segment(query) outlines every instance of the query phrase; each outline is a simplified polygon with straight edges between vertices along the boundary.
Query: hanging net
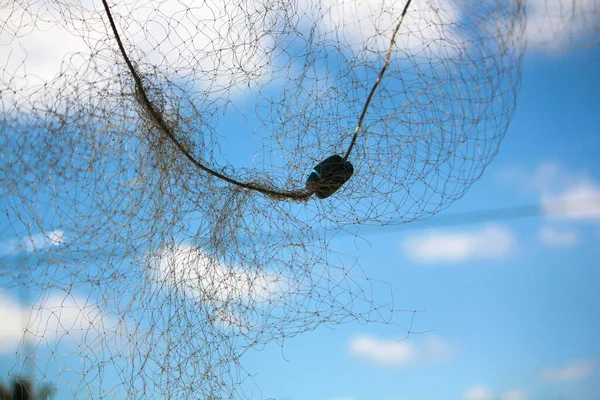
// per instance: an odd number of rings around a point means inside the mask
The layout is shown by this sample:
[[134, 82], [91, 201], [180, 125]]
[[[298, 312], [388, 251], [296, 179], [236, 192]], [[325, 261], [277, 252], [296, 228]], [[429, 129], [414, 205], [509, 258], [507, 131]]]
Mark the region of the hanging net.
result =
[[[8, 314], [16, 288], [29, 288], [32, 297], [17, 337], [17, 358], [34, 360], [37, 375], [53, 381], [61, 392], [84, 398], [251, 398], [242, 358], [249, 350], [317, 328], [351, 321], [399, 324], [389, 288], [365, 276], [353, 256], [336, 252], [331, 240], [366, 224], [404, 223], [434, 215], [462, 196], [495, 156], [514, 111], [525, 40], [525, 6], [521, 1], [387, 0], [368, 1], [300, 0], [153, 1], [4, 1], [0, 6], [0, 186], [2, 232], [0, 254], [1, 299]], [[21, 367], [16, 364], [9, 374], [16, 375]]]

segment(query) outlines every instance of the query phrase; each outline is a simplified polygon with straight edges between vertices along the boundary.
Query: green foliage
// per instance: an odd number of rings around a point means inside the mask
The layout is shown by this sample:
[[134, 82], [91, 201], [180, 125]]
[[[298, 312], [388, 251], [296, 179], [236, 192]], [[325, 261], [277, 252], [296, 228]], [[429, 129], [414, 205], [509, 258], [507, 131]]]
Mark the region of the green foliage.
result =
[[39, 384], [37, 388], [34, 387], [34, 380], [30, 378], [17, 377], [8, 380], [4, 383], [0, 385], [0, 400], [49, 400], [54, 396], [55, 390], [51, 383], [45, 383]]

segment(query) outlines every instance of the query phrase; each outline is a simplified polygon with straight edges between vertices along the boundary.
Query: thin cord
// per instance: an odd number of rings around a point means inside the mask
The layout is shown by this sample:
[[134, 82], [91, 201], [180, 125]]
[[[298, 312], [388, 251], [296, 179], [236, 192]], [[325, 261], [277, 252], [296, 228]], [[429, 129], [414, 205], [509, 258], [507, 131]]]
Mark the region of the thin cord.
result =
[[377, 79], [373, 85], [365, 103], [355, 129], [350, 145], [343, 158], [344, 162], [347, 160], [354, 146], [362, 125], [365, 116], [375, 91], [380, 83], [389, 64], [393, 47], [395, 43], [395, 38], [401, 26], [408, 9], [412, 0], [408, 0], [405, 6], [398, 22], [393, 32], [385, 61], [381, 69]]
[[[137, 92], [140, 94], [140, 98], [142, 105], [146, 110], [157, 127], [168, 137], [190, 162], [203, 171], [220, 179], [231, 184], [247, 189], [257, 191], [271, 197], [279, 199], [306, 200], [314, 193], [305, 189], [289, 191], [280, 191], [269, 189], [261, 185], [251, 183], [241, 182], [218, 172], [206, 166], [192, 156], [186, 148], [177, 138], [163, 118], [160, 112], [158, 112], [149, 99], [143, 86], [142, 81], [128, 55], [125, 49], [119, 34], [111, 12], [107, 0], [102, 0], [111, 28], [117, 42], [120, 51], [135, 82]], [[375, 91], [381, 80], [389, 63], [395, 42], [395, 38], [409, 7], [411, 0], [408, 0], [392, 35], [384, 64], [368, 96], [359, 119], [350, 145], [343, 159], [346, 161], [350, 154], [354, 146], [365, 116]]]
[[106, 0], [102, 0], [106, 12], [114, 35], [121, 53], [134, 80], [143, 106], [147, 111], [154, 122], [157, 126], [176, 146], [184, 155], [185, 157], [197, 167], [205, 172], [229, 183], [247, 189], [257, 191], [271, 197], [278, 198], [287, 198], [295, 200], [304, 200], [310, 197], [313, 193], [306, 190], [286, 191], [285, 192], [273, 190], [256, 184], [241, 182], [220, 173], [206, 166], [194, 158], [176, 137], [161, 115], [155, 108], [148, 98], [141, 79], [126, 52], [110, 10]]

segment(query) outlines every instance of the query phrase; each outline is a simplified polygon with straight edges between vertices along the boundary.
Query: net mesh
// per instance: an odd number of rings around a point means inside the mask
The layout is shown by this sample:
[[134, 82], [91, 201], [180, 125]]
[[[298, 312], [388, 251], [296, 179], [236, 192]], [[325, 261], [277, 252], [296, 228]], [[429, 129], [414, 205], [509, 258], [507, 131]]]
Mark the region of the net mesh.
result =
[[[335, 251], [332, 238], [366, 224], [404, 223], [436, 214], [464, 194], [496, 154], [514, 111], [526, 38], [526, 7], [522, 1], [414, 0], [394, 39], [393, 34], [406, 3], [395, 1], [322, 0], [130, 1], [107, 3], [134, 74], [127, 65], [101, 1], [4, 1], [0, 8], [1, 66], [0, 195], [3, 201], [0, 276], [5, 315], [18, 308], [9, 296], [17, 288], [30, 288], [33, 297], [14, 336], [20, 339], [16, 359], [33, 358], [36, 372], [73, 396], [107, 398], [192, 398], [215, 399], [253, 397], [244, 389], [250, 375], [243, 367], [242, 356], [251, 349], [325, 326], [352, 321], [399, 324], [389, 287], [364, 275], [354, 256]], [[378, 77], [382, 81], [374, 92], [348, 160], [354, 165], [354, 175], [339, 191], [325, 200], [269, 195], [251, 188], [258, 187], [276, 193], [305, 193], [305, 179], [314, 166], [330, 155], [347, 152], [368, 94]], [[592, 12], [572, 11], [597, 23], [597, 4], [589, 2]], [[218, 174], [243, 185], [233, 184], [201, 169], [187, 155]], [[380, 75], [389, 49], [391, 54], [385, 74]], [[18, 374], [22, 366], [17, 362], [9, 374]], [[152, 110], [165, 122], [160, 127]]]

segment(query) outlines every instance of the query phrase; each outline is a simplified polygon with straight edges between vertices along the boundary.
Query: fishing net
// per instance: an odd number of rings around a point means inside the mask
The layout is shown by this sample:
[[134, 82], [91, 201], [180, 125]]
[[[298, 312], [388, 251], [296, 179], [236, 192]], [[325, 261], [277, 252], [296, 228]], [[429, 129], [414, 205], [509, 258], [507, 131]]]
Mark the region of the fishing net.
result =
[[1, 66], [0, 196], [3, 200], [0, 275], [4, 313], [19, 306], [11, 303], [15, 288], [29, 288], [33, 297], [17, 333], [18, 359], [33, 358], [37, 374], [57, 384], [59, 392], [86, 398], [191, 398], [214, 399], [251, 397], [242, 358], [249, 350], [327, 325], [352, 321], [398, 324], [390, 288], [365, 276], [353, 255], [336, 251], [331, 241], [344, 232], [354, 233], [365, 224], [404, 223], [436, 214], [464, 194], [496, 154], [514, 111], [525, 39], [525, 7], [521, 1], [337, 1], [331, 0], [81, 1], [3, 1], [0, 11]]

